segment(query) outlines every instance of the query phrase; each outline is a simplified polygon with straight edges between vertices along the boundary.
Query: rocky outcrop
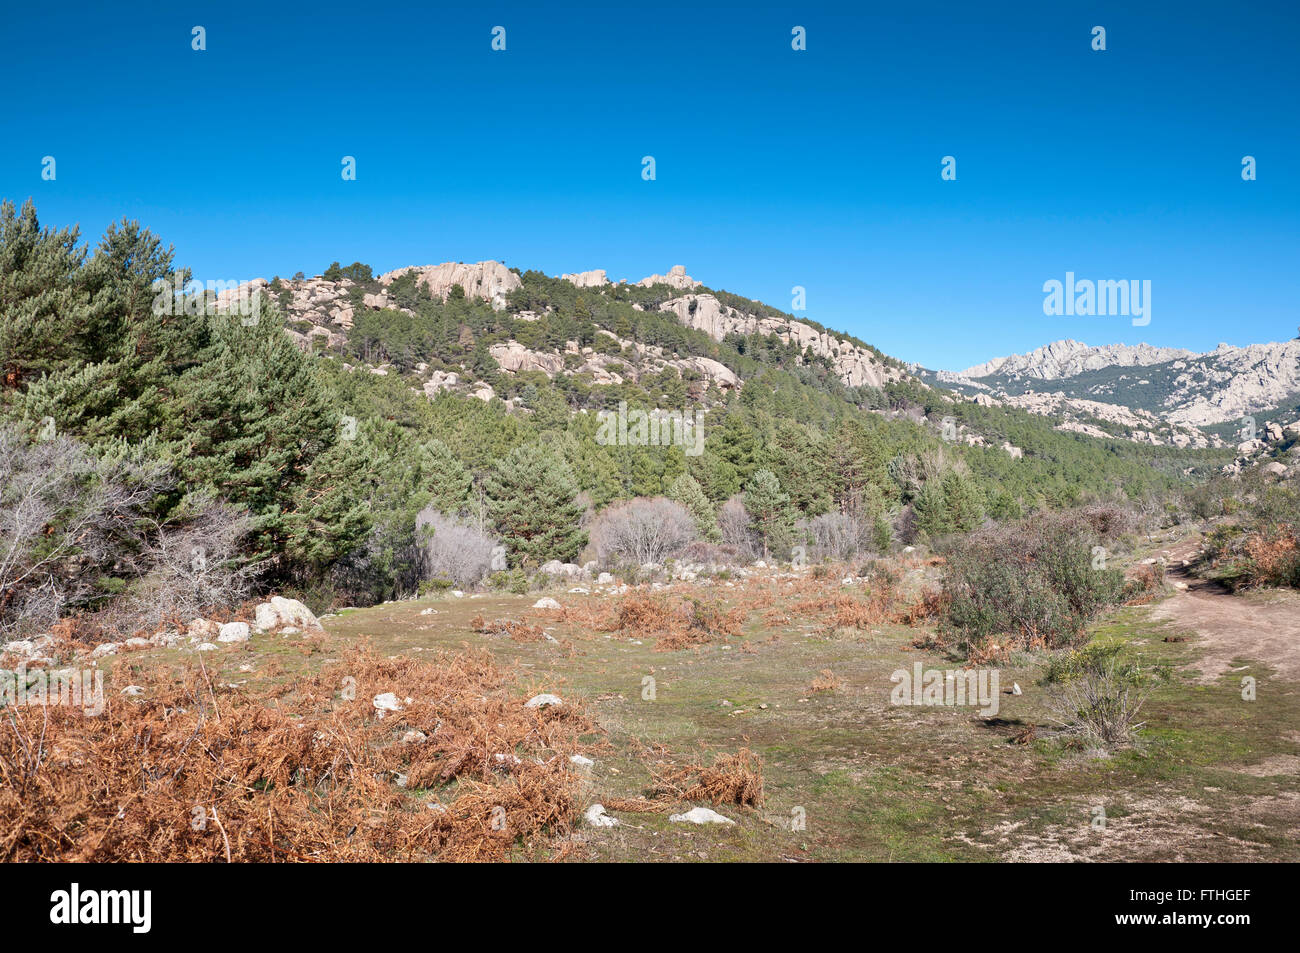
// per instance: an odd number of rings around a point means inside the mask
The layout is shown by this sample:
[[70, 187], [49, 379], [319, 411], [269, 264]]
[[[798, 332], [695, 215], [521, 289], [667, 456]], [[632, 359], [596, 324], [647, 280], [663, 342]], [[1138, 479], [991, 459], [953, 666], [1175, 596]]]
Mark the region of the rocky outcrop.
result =
[[[972, 402], [986, 406], [1000, 405], [1013, 407], [1039, 415], [1057, 419], [1056, 430], [1081, 433], [1104, 439], [1125, 439], [1145, 444], [1203, 448], [1223, 445], [1219, 438], [1208, 436], [1196, 428], [1171, 424], [1168, 420], [1150, 412], [1103, 402], [1069, 397], [1061, 392], [1027, 392], [1014, 396], [1003, 393], [996, 396], [978, 394], [971, 398]], [[1113, 424], [1113, 430], [1104, 428], [1095, 422]]]
[[476, 297], [490, 302], [495, 309], [502, 310], [506, 307], [506, 294], [522, 286], [520, 278], [500, 262], [490, 260], [473, 264], [450, 262], [432, 266], [407, 266], [381, 275], [378, 280], [384, 286], [391, 284], [394, 280], [412, 271], [417, 273], [417, 283], [425, 286], [431, 295], [445, 300], [453, 287], [459, 286], [468, 297]]
[[812, 353], [831, 362], [841, 380], [848, 386], [864, 386], [879, 387], [902, 376], [900, 369], [887, 366], [870, 351], [830, 333], [796, 321], [744, 313], [723, 305], [713, 294], [689, 294], [663, 302], [661, 310], [673, 312], [684, 325], [703, 331], [715, 340], [721, 340], [728, 334], [775, 334], [783, 340], [795, 342], [801, 350], [811, 349]]
[[607, 278], [606, 271], [602, 269], [570, 274], [563, 274], [561, 279], [569, 281], [577, 287], [596, 287], [605, 285], [610, 283]]
[[670, 270], [668, 275], [652, 275], [637, 282], [637, 286], [650, 287], [656, 284], [665, 284], [680, 290], [692, 290], [701, 284], [686, 274], [685, 266], [675, 265]]
[[512, 340], [503, 344], [499, 343], [491, 346], [489, 352], [503, 370], [515, 373], [522, 371], [540, 371], [550, 377], [564, 369], [564, 359], [562, 355], [551, 352], [539, 352], [531, 350], [518, 342]]

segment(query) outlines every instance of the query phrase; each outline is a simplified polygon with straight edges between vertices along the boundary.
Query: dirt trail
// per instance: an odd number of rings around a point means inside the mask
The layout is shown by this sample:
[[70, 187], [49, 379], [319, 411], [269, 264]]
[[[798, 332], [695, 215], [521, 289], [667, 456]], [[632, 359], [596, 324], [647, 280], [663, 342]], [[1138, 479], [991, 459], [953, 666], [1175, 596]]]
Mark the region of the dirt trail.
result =
[[1198, 662], [1203, 682], [1213, 682], [1237, 666], [1233, 660], [1250, 659], [1272, 666], [1279, 678], [1300, 681], [1300, 593], [1280, 591], [1234, 595], [1217, 584], [1193, 577], [1182, 564], [1183, 560], [1193, 560], [1199, 552], [1199, 541], [1190, 539], [1163, 551], [1169, 565], [1167, 577], [1177, 589], [1174, 595], [1154, 607], [1150, 617], [1155, 621], [1165, 621], [1197, 633], [1202, 656]]

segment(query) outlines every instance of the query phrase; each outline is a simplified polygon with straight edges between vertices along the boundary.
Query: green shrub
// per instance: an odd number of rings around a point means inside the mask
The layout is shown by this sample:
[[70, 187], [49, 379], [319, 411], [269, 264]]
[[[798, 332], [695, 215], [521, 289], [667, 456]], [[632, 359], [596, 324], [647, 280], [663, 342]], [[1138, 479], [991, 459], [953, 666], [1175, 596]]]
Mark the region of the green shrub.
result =
[[1122, 600], [1124, 592], [1123, 573], [1095, 560], [1093, 548], [1108, 538], [1093, 528], [1097, 521], [1079, 513], [1043, 515], [1018, 523], [986, 527], [950, 548], [944, 571], [943, 589], [950, 602], [941, 625], [941, 633], [963, 657], [988, 658], [1014, 649], [1060, 648], [1074, 645], [1083, 637], [1087, 623], [1103, 609]]
[[1121, 644], [1090, 645], [1079, 650], [1061, 654], [1051, 660], [1041, 682], [1047, 688], [1047, 704], [1059, 720], [1065, 734], [1073, 736], [1088, 747], [1117, 747], [1129, 743], [1144, 724], [1137, 719], [1145, 702], [1158, 683], [1169, 678], [1169, 670], [1164, 667], [1146, 667], [1122, 655]]

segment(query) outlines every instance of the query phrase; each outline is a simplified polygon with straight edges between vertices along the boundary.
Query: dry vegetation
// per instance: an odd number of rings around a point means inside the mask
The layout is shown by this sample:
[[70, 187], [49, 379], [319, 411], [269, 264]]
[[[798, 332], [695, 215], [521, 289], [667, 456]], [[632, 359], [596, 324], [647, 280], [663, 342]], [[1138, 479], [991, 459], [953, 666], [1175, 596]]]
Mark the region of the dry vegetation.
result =
[[744, 609], [723, 607], [716, 602], [693, 596], [675, 596], [643, 592], [633, 592], [624, 597], [615, 607], [612, 616], [605, 621], [603, 628], [639, 638], [654, 638], [658, 650], [667, 651], [691, 647], [739, 637], [746, 613]]
[[761, 760], [748, 748], [743, 748], [734, 754], [719, 754], [709, 765], [694, 763], [684, 766], [659, 765], [654, 769], [651, 790], [653, 798], [679, 802], [688, 801], [709, 801], [715, 804], [733, 804], [746, 807], [757, 807], [762, 805], [764, 798]]
[[[486, 860], [503, 858], [512, 847], [541, 847], [569, 830], [579, 808], [577, 776], [569, 760], [597, 730], [581, 709], [572, 704], [528, 710], [519, 686], [485, 654], [441, 654], [435, 660], [384, 659], [357, 648], [342, 662], [292, 686], [254, 691], [213, 684], [200, 665], [191, 667], [178, 680], [168, 671], [141, 678], [142, 698], [113, 700], [102, 717], [87, 717], [72, 707], [21, 707], [4, 710], [0, 739], [0, 860], [364, 861], [425, 859]], [[380, 718], [371, 699], [384, 691], [412, 701]]]

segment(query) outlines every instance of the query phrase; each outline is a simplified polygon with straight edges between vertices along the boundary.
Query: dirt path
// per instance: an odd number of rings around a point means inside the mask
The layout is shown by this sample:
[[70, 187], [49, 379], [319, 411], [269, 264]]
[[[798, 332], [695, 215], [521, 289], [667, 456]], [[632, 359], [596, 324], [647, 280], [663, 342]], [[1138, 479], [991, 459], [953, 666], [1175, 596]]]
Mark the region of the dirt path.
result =
[[1150, 617], [1155, 621], [1166, 621], [1196, 633], [1202, 656], [1199, 661], [1203, 682], [1213, 682], [1239, 665], [1234, 660], [1250, 659], [1270, 665], [1281, 678], [1300, 682], [1300, 593], [1275, 591], [1233, 595], [1217, 584], [1194, 578], [1181, 561], [1194, 559], [1200, 550], [1198, 540], [1187, 540], [1163, 551], [1169, 564], [1167, 577], [1177, 590], [1174, 595], [1154, 607]]

